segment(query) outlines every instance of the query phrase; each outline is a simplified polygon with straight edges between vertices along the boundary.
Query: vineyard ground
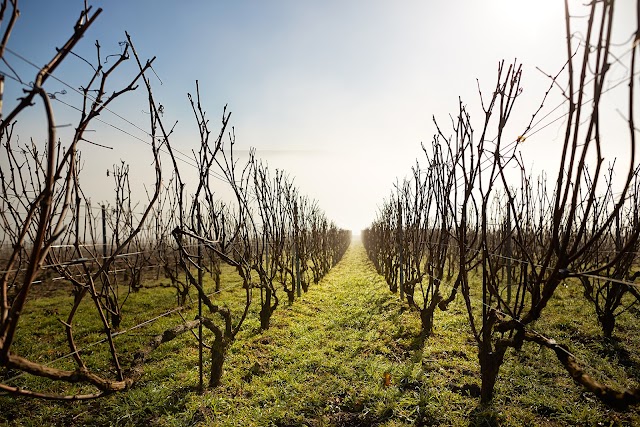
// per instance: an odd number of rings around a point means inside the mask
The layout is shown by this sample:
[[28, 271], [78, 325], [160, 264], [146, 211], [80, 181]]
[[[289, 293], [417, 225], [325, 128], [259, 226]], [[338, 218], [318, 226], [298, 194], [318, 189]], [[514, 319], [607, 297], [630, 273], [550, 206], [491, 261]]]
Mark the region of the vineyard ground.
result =
[[[189, 333], [158, 348], [148, 360], [142, 380], [130, 391], [89, 402], [56, 403], [0, 396], [0, 422], [9, 425], [132, 425], [165, 426], [207, 425], [224, 426], [296, 426], [505, 425], [640, 425], [640, 408], [621, 413], [608, 409], [574, 384], [549, 351], [526, 344], [520, 353], [509, 352], [499, 378], [494, 405], [484, 408], [478, 404], [479, 369], [474, 342], [469, 332], [463, 303], [459, 300], [446, 312], [436, 312], [434, 334], [421, 349], [417, 338], [419, 331], [418, 317], [393, 295], [367, 259], [361, 243], [354, 242], [341, 262], [322, 280], [288, 308], [284, 302], [274, 315], [271, 329], [261, 333], [255, 309], [227, 356], [222, 387], [197, 394], [197, 344]], [[640, 331], [638, 310], [631, 310], [620, 317], [616, 343], [603, 343], [588, 306], [583, 305], [579, 287], [564, 287], [543, 321], [535, 325], [536, 330], [570, 345], [575, 355], [588, 366], [587, 371], [598, 379], [621, 386], [637, 386], [640, 379]], [[30, 305], [15, 347], [46, 362], [64, 354], [49, 351], [65, 340], [57, 317], [64, 319], [69, 307], [69, 296], [64, 294], [39, 298]], [[123, 330], [163, 312], [172, 302], [173, 290], [157, 288], [132, 295], [127, 303]], [[176, 314], [116, 338], [126, 366], [136, 349], [155, 334], [181, 321]], [[77, 315], [79, 348], [100, 338], [98, 322], [81, 314]], [[84, 354], [89, 364], [107, 369], [104, 344], [91, 347]], [[239, 292], [224, 291], [215, 298], [239, 310]], [[34, 388], [43, 387], [39, 380], [20, 378], [11, 384]], [[222, 288], [233, 286], [234, 276], [226, 269]], [[181, 314], [189, 320], [196, 314], [192, 307]], [[52, 366], [72, 368], [67, 358]], [[15, 373], [5, 372], [5, 380]]]

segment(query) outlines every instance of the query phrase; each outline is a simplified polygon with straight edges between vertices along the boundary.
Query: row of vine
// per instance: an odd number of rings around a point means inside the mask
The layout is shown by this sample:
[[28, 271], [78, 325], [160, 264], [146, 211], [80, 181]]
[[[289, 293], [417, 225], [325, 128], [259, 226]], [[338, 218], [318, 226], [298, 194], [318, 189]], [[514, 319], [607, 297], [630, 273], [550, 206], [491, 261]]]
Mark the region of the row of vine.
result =
[[[261, 292], [259, 316], [262, 329], [269, 328], [269, 321], [283, 292], [291, 304], [311, 282], [318, 282], [347, 250], [351, 236], [326, 218], [316, 202], [302, 195], [283, 171], [271, 172], [252, 150], [243, 163], [235, 156], [235, 136], [225, 106], [219, 131], [212, 136], [196, 82], [196, 97], [188, 96], [201, 139], [186, 167], [196, 169], [196, 180], [184, 177], [193, 171], [183, 166], [185, 163], [171, 142], [175, 126], [169, 127], [163, 122], [164, 108], [155, 100], [149, 75], [153, 70], [154, 59], [142, 61], [128, 33], [121, 52], [106, 66], [99, 42], [94, 62], [83, 59], [94, 71], [78, 92], [82, 95], [80, 114], [71, 140], [63, 142], [59, 138], [52, 100], [59, 100], [60, 94], [51, 94], [44, 88], [60, 64], [75, 54], [72, 50], [99, 16], [102, 9], [82, 11], [69, 39], [26, 87], [22, 99], [0, 120], [0, 140], [7, 157], [0, 162], [0, 242], [3, 249], [0, 282], [0, 363], [5, 379], [19, 373], [51, 380], [51, 389], [32, 390], [0, 382], [0, 391], [15, 395], [48, 399], [86, 400], [131, 388], [142, 374], [146, 357], [161, 344], [197, 327], [200, 348], [210, 348], [210, 386], [218, 386], [227, 352], [250, 312], [254, 293]], [[115, 188], [114, 200], [96, 205], [83, 189], [81, 145], [94, 145], [86, 135], [99, 116], [111, 111], [114, 101], [142, 88], [148, 100], [149, 124], [144, 137], [151, 148], [153, 181], [145, 187], [146, 197], [135, 196], [129, 166], [124, 163], [114, 165], [107, 174], [111, 174]], [[185, 320], [155, 337], [133, 354], [123, 354], [114, 339], [122, 329], [123, 306], [130, 301], [130, 293], [140, 291], [155, 268], [157, 278], [163, 277], [176, 290], [176, 306], [167, 308], [172, 314], [194, 300], [191, 294], [195, 289], [200, 311], [194, 320]], [[56, 288], [71, 289], [73, 299], [64, 319], [58, 318], [66, 336], [66, 351], [76, 366], [72, 369], [55, 368], [39, 359], [38, 355], [22, 354], [14, 344], [19, 332], [34, 329], [24, 314], [28, 301], [38, 298], [37, 285], [54, 282]], [[104, 342], [108, 349], [109, 370], [98, 369], [89, 362], [77, 344], [77, 314], [81, 307], [91, 307], [101, 326]], [[47, 136], [42, 143], [20, 144], [13, 129], [20, 118], [36, 104], [42, 105]], [[239, 313], [218, 303], [214, 297], [221, 289], [221, 264], [232, 266], [241, 278], [244, 303]], [[4, 26], [0, 56], [2, 58], [15, 21], [19, 18], [18, 0], [3, 0], [0, 5], [0, 21]], [[122, 78], [124, 64], [132, 59], [135, 64], [129, 83], [119, 88], [113, 81]], [[207, 293], [202, 277], [208, 272], [214, 279], [216, 293]], [[211, 343], [204, 343], [203, 327], [210, 331]], [[24, 81], [18, 75], [1, 74], [20, 83]], [[61, 383], [78, 384], [80, 388], [58, 386]], [[57, 310], [50, 310], [50, 316], [58, 317]]]
[[[585, 35], [577, 49], [574, 45], [572, 18], [566, 1], [567, 65], [553, 78], [541, 104], [524, 129], [514, 133], [511, 117], [521, 93], [522, 66], [516, 62], [508, 66], [500, 62], [496, 84], [487, 100], [480, 94], [484, 114], [480, 131], [474, 130], [468, 109], [461, 101], [449, 135], [434, 119], [437, 131], [430, 145], [423, 146], [426, 162], [415, 166], [410, 177], [397, 185], [380, 210], [377, 218], [363, 234], [366, 251], [380, 274], [385, 277], [391, 291], [399, 293], [420, 316], [422, 339], [432, 334], [435, 309], [446, 310], [455, 298], [462, 298], [466, 308], [469, 330], [477, 344], [481, 383], [480, 398], [483, 403], [491, 402], [498, 373], [509, 349], [520, 350], [526, 341], [551, 349], [573, 379], [606, 403], [620, 408], [640, 402], [640, 388], [619, 391], [594, 379], [579, 365], [569, 348], [533, 330], [533, 323], [544, 316], [560, 285], [572, 279], [583, 286], [584, 296], [593, 306], [604, 336], [612, 338], [616, 317], [640, 300], [637, 265], [640, 242], [640, 176], [636, 157], [635, 86], [638, 38], [632, 39], [623, 65], [628, 71], [627, 114], [625, 118], [628, 134], [629, 166], [613, 161], [606, 167], [607, 138], [602, 119], [608, 72], [615, 56], [612, 52], [613, 1], [590, 3]], [[558, 176], [554, 182], [547, 182], [546, 174], [536, 178], [527, 172], [517, 148], [536, 132], [547, 97], [552, 89], [560, 88], [566, 113]]]

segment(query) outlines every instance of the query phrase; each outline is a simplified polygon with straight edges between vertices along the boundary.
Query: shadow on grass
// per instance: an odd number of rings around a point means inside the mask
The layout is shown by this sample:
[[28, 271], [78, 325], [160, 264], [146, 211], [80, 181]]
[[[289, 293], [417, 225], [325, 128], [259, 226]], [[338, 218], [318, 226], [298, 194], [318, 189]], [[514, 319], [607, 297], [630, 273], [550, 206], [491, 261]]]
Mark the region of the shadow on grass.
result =
[[616, 359], [618, 364], [627, 368], [629, 368], [631, 374], [636, 377], [640, 377], [640, 365], [633, 359], [631, 354], [628, 349], [627, 350], [619, 338], [615, 338], [603, 339], [602, 342], [602, 348], [599, 352], [601, 356]]
[[412, 340], [411, 340], [407, 349], [408, 351], [412, 351], [417, 352], [423, 350], [425, 346], [429, 340], [429, 337], [419, 332], [417, 335], [413, 336]]
[[491, 405], [487, 405], [479, 404], [469, 415], [469, 427], [497, 427], [501, 425], [500, 416], [498, 412]]
[[325, 423], [319, 424], [309, 424], [312, 425], [324, 425], [344, 427], [363, 427], [378, 426], [391, 419], [394, 415], [392, 410], [388, 410], [380, 414], [374, 414], [370, 412], [365, 414], [361, 413], [345, 412], [339, 412], [328, 416], [324, 418]]

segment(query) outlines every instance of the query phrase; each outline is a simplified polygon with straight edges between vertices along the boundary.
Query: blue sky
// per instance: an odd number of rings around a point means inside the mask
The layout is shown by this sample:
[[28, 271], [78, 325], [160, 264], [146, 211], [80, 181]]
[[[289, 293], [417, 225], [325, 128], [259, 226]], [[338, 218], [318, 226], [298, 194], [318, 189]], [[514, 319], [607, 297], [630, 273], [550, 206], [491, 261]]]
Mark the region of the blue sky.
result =
[[[224, 105], [228, 103], [240, 150], [252, 147], [273, 167], [288, 170], [302, 192], [317, 200], [330, 217], [344, 228], [364, 229], [375, 217], [377, 207], [389, 193], [395, 180], [408, 174], [416, 159], [422, 159], [420, 142], [429, 143], [435, 130], [432, 115], [447, 123], [449, 114], [456, 112], [459, 96], [469, 105], [478, 128], [481, 124], [476, 78], [487, 92], [494, 85], [498, 60], [518, 60], [524, 64], [524, 91], [513, 120], [514, 139], [527, 122], [542, 97], [549, 82], [536, 68], [555, 74], [566, 60], [563, 6], [560, 0], [313, 1], [218, 1], [113, 0], [88, 2], [105, 10], [74, 52], [93, 62], [96, 38], [101, 42], [103, 56], [117, 52], [127, 30], [143, 58], [157, 57], [154, 68], [160, 80], [152, 79], [157, 100], [165, 106], [165, 123], [179, 122], [172, 143], [186, 153], [197, 145], [197, 132], [186, 94], [194, 91], [194, 80], [199, 79], [203, 101], [213, 124], [218, 120]], [[43, 65], [67, 39], [83, 5], [83, 0], [31, 0], [20, 2], [21, 15], [8, 46], [37, 65]], [[86, 163], [82, 177], [97, 200], [113, 185], [103, 172], [121, 159], [129, 161], [140, 182], [150, 182], [148, 146], [106, 125], [96, 124], [95, 141], [114, 148], [110, 151], [89, 146], [82, 155]], [[523, 156], [534, 168], [554, 170], [561, 121], [522, 146]], [[139, 91], [114, 104], [113, 110], [143, 128], [147, 123], [145, 94]], [[77, 58], [70, 58], [55, 76], [74, 88], [83, 85], [91, 75], [90, 67]], [[635, 12], [631, 1], [618, 2], [618, 41], [626, 41], [633, 27]], [[21, 119], [20, 137], [42, 139], [43, 131], [38, 124], [38, 109]], [[36, 70], [9, 53], [7, 59], [25, 82], [32, 80]], [[76, 123], [78, 113], [61, 103], [55, 104], [58, 123]], [[144, 133], [113, 115], [105, 114], [102, 119], [144, 139]], [[8, 79], [5, 98], [5, 112], [19, 95], [20, 85]], [[81, 98], [67, 87], [67, 95], [57, 95], [66, 102], [79, 107]], [[123, 82], [136, 71], [132, 62], [113, 83]], [[61, 82], [49, 81], [47, 91], [58, 92], [66, 88]], [[625, 69], [612, 69], [612, 79], [623, 77]], [[612, 109], [625, 96], [611, 94]], [[580, 14], [581, 1], [571, 0], [571, 5]], [[614, 130], [621, 125], [612, 121]]]

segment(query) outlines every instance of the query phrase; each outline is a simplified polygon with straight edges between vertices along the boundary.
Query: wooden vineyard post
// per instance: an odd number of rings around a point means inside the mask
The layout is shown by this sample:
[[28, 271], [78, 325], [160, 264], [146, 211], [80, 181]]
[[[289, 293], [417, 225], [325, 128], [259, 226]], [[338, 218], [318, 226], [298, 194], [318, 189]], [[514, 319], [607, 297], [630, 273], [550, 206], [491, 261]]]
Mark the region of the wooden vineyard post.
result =
[[4, 82], [4, 75], [0, 75], [0, 120], [2, 120], [2, 112], [3, 102]]
[[[270, 267], [269, 262], [269, 251], [270, 243], [268, 240], [264, 242], [263, 246], [265, 259], [264, 262], [265, 263], [263, 269], [270, 272], [269, 267]], [[260, 290], [261, 306], [262, 308], [264, 306], [265, 296], [264, 294], [265, 292], [264, 286], [260, 286]]]
[[[107, 244], [106, 221], [106, 206], [102, 204], [101, 208], [102, 228], [103, 237], [102, 235], [102, 260], [100, 266], [104, 263], [107, 258]], [[107, 285], [108, 279], [108, 272], [105, 270], [101, 276], [103, 282], [103, 289]]]
[[510, 210], [508, 207], [507, 212], [507, 221], [506, 252], [507, 260], [506, 258], [507, 274], [507, 303], [509, 306], [511, 302], [512, 286], [512, 261], [513, 253], [512, 255], [511, 236], [511, 217]]
[[103, 248], [102, 252], [103, 258], [103, 263], [107, 256], [107, 247], [106, 226], [106, 206], [102, 204], [101, 208], [102, 218], [102, 234], [103, 232], [102, 241]]
[[402, 230], [403, 223], [402, 218], [402, 207], [400, 199], [398, 201], [398, 209], [397, 232], [397, 245], [399, 256], [399, 277], [400, 299], [401, 301], [404, 300], [404, 282], [403, 259]]
[[297, 200], [294, 204], [294, 248], [295, 264], [296, 282], [297, 296], [301, 298], [301, 291], [300, 268], [300, 263], [298, 243], [299, 234], [298, 223], [298, 207]]
[[[197, 278], [199, 287], [198, 294], [198, 317], [200, 321], [198, 325], [198, 356], [199, 382], [198, 389], [200, 394], [204, 393], [203, 379], [203, 337], [202, 314], [202, 300], [203, 280], [203, 265], [202, 242], [199, 238], [198, 247], [198, 274]], [[198, 212], [198, 235], [201, 235], [201, 221], [200, 212]], [[198, 203], [198, 211], [200, 210], [200, 206]]]

